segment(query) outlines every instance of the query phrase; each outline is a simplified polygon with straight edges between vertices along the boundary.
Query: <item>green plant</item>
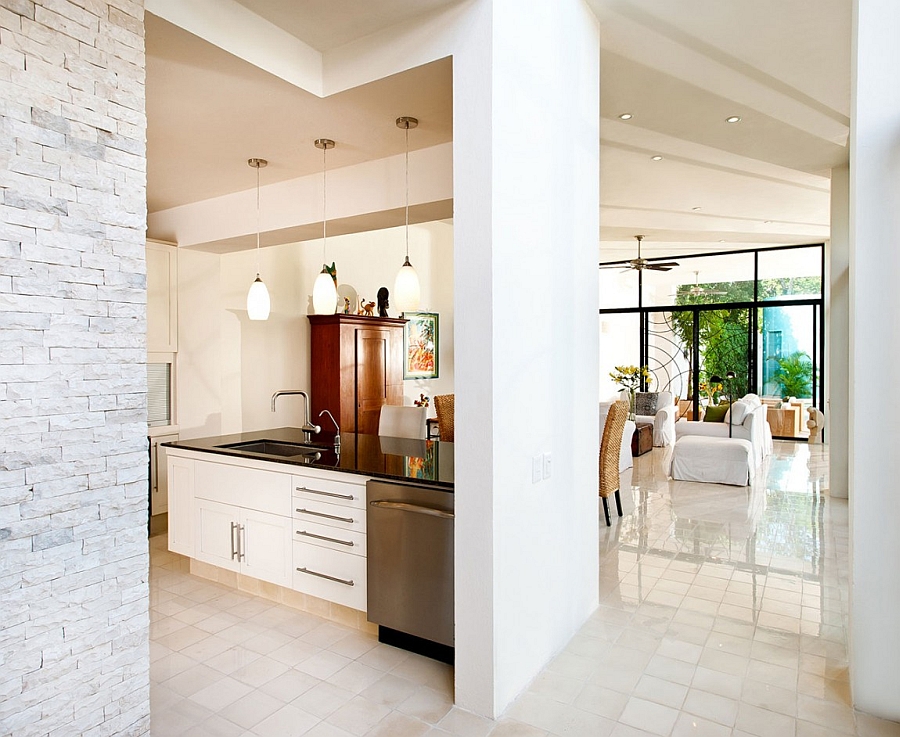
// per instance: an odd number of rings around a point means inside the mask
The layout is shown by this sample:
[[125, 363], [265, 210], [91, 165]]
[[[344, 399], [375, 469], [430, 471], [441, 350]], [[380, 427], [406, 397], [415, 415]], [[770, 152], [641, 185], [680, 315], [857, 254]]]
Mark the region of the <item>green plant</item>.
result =
[[771, 378], [780, 388], [782, 397], [811, 397], [812, 371], [812, 363], [810, 357], [805, 352], [797, 351], [788, 356], [775, 358], [778, 366]]

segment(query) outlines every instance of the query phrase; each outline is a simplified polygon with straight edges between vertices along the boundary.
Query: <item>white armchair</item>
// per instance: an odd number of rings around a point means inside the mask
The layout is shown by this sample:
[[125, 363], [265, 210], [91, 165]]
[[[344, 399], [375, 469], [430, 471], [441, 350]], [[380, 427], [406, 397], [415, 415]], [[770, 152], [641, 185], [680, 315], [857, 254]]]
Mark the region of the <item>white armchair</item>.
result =
[[[753, 448], [754, 462], [757, 467], [773, 450], [772, 434], [766, 416], [767, 409], [755, 394], [748, 394], [733, 404], [729, 414], [733, 412], [731, 426], [731, 437], [750, 441]], [[686, 435], [702, 435], [729, 438], [729, 417], [727, 413], [724, 422], [710, 422], [681, 420], [675, 425], [676, 434], [679, 438]]]
[[[655, 392], [657, 398], [655, 414], [639, 414], [640, 407], [637, 407], [635, 422], [653, 423], [653, 446], [662, 447], [674, 444], [676, 438], [675, 433], [675, 427], [677, 415], [677, 407], [674, 402], [673, 393], [666, 391]], [[642, 393], [637, 393], [638, 400]], [[649, 392], [643, 394], [654, 394]]]

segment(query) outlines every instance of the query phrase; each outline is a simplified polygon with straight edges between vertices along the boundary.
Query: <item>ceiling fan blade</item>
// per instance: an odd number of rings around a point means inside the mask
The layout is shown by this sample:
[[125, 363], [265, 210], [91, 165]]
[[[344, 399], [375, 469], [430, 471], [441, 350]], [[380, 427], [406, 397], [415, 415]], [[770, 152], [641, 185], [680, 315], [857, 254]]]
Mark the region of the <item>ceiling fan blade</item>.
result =
[[624, 264], [600, 264], [599, 267], [601, 269], [631, 269], [633, 268], [630, 264], [626, 263]]
[[654, 265], [659, 266], [666, 266], [670, 267], [679, 266], [679, 262], [653, 262]]
[[671, 270], [671, 266], [669, 266], [662, 264], [646, 264], [643, 268], [647, 270], [663, 271], [667, 271]]

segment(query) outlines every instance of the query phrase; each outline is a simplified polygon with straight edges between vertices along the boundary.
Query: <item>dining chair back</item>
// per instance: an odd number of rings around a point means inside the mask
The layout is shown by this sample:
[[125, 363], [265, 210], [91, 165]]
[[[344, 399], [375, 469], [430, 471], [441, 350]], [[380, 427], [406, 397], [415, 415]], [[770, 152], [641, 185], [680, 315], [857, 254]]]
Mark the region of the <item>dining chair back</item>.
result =
[[618, 401], [613, 403], [608, 412], [602, 434], [599, 455], [599, 494], [602, 499], [607, 527], [611, 525], [608, 501], [609, 495], [615, 495], [618, 516], [623, 516], [619, 491], [620, 483], [619, 462], [623, 431], [630, 407], [627, 401]]
[[378, 432], [379, 436], [387, 436], [403, 438], [426, 439], [426, 417], [427, 411], [426, 407], [384, 405], [381, 409]]
[[439, 440], [453, 442], [454, 440], [454, 414], [455, 394], [434, 396], [435, 408], [438, 421], [439, 435]]

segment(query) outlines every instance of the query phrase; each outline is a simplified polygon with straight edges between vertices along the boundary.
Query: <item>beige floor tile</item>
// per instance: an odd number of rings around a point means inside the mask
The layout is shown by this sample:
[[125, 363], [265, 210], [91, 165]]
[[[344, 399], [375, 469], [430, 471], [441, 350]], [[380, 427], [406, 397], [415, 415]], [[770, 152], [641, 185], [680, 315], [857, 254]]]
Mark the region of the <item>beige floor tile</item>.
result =
[[664, 736], [669, 735], [674, 726], [679, 714], [678, 710], [658, 704], [633, 696], [627, 703], [619, 721], [630, 726], [658, 735]]

